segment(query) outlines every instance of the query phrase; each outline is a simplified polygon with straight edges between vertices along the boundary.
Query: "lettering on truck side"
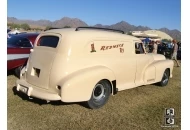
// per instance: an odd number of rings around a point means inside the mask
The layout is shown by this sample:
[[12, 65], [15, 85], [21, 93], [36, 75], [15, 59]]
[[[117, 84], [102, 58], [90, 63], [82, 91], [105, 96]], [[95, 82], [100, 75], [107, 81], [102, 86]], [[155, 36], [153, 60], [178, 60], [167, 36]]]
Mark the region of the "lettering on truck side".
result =
[[102, 51], [110, 49], [115, 48], [123, 47], [124, 44], [116, 44], [118, 45], [106, 46], [101, 46], [101, 49], [99, 50], [104, 50]]

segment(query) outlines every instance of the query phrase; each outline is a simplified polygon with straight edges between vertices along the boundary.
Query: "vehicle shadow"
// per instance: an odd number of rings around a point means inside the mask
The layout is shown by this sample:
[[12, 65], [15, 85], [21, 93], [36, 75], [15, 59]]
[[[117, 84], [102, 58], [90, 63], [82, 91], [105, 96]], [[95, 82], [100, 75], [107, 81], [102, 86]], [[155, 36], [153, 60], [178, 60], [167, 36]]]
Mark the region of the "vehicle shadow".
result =
[[12, 70], [8, 70], [10, 71], [7, 71], [7, 76], [14, 75], [14, 72]]
[[86, 104], [85, 102], [80, 102], [72, 103], [74, 102], [70, 103], [65, 103], [61, 101], [55, 101], [47, 102], [47, 101], [32, 97], [33, 98], [30, 98], [25, 94], [21, 92], [16, 90], [16, 86], [15, 85], [12, 89], [12, 90], [14, 94], [15, 95], [19, 96], [19, 97], [23, 99], [21, 100], [26, 100], [30, 102], [32, 102], [36, 104], [39, 104], [40, 106], [43, 105], [48, 105], [49, 104], [57, 106], [64, 105], [71, 105], [76, 104], [82, 106], [86, 108], [89, 108]]
[[8, 72], [7, 70], [7, 76], [9, 76], [13, 75], [18, 78], [19, 78], [15, 73], [13, 70], [9, 70]]

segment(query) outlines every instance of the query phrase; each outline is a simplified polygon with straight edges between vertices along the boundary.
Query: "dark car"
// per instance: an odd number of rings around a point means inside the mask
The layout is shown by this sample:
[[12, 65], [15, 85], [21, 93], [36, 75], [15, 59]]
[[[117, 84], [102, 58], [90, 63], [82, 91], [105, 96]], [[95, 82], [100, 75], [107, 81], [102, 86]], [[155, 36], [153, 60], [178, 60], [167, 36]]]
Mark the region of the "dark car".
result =
[[8, 33], [12, 30], [9, 29], [7, 29], [7, 33]]
[[[158, 47], [157, 53], [159, 54], [163, 54], [166, 58], [171, 59], [172, 57], [173, 51], [173, 47], [171, 47], [170, 48], [169, 43], [161, 43], [163, 44], [159, 44]], [[181, 60], [181, 45], [179, 42], [178, 44], [177, 59], [180, 60]]]
[[173, 48], [169, 46], [169, 43], [164, 43], [164, 42], [158, 45], [157, 53], [159, 54], [163, 54], [166, 58], [171, 59], [172, 58]]
[[8, 33], [12, 30], [8, 29], [7, 30], [7, 39], [10, 38], [10, 34]]
[[21, 69], [26, 65], [27, 61], [28, 58], [30, 53], [30, 49], [32, 49], [34, 44], [35, 40], [39, 34], [37, 33], [25, 33], [21, 34], [13, 35], [11, 38], [7, 39], [7, 70], [14, 70], [15, 74], [19, 77]]

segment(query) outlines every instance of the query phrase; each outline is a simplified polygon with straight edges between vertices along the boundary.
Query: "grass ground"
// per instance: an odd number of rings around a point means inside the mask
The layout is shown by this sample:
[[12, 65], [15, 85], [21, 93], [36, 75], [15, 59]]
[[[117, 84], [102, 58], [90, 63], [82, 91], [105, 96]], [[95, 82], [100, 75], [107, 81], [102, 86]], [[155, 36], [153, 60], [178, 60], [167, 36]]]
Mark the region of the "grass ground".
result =
[[[18, 93], [15, 89], [15, 81], [18, 79], [14, 76], [10, 74], [7, 78], [7, 98], [8, 102], [7, 107], [8, 113], [7, 118], [8, 130], [64, 130], [68, 129], [75, 130], [164, 130], [166, 129], [177, 130], [181, 129], [181, 68], [174, 67], [173, 74], [173, 78], [169, 80], [169, 84], [165, 87], [160, 87], [153, 85], [144, 86], [122, 91], [115, 96], [111, 96], [107, 104], [103, 107], [97, 110], [92, 110], [87, 108], [83, 105], [78, 103], [66, 104], [59, 102], [53, 102], [47, 103], [44, 101], [36, 99], [30, 100], [24, 94]], [[179, 126], [175, 128], [165, 128], [161, 127], [164, 123], [164, 108], [175, 108], [175, 124]]]

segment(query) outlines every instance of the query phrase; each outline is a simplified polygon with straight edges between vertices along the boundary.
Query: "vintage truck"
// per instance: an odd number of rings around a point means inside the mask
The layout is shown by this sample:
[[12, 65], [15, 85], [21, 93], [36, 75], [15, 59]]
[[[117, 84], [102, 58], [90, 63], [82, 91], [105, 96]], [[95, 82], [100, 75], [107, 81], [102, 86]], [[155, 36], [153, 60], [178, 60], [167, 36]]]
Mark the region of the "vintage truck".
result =
[[49, 101], [61, 100], [63, 102], [81, 102], [85, 101], [90, 108], [95, 109], [99, 108], [106, 104], [110, 95], [114, 95], [119, 91], [145, 85], [157, 83], [161, 86], [166, 86], [169, 80], [172, 76], [173, 66], [174, 64], [172, 60], [166, 60], [165, 55], [146, 53], [141, 40], [132, 36], [126, 35], [123, 31], [103, 28], [87, 27], [79, 27], [78, 28], [50, 29], [40, 34], [36, 39], [34, 47], [31, 51], [27, 65], [25, 68], [23, 68], [20, 75], [21, 79], [16, 81], [17, 86], [17, 90], [26, 94], [30, 97], [34, 97]]

